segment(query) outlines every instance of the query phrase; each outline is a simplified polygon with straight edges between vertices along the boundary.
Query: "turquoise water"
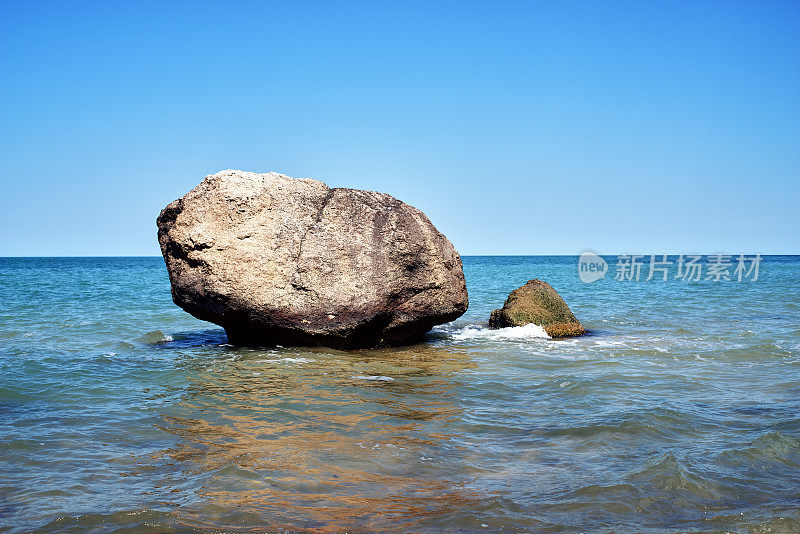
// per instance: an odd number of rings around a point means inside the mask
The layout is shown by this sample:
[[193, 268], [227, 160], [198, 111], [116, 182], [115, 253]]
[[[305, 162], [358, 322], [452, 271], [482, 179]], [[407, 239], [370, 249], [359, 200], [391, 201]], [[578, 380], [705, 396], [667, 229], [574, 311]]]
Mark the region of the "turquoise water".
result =
[[[618, 282], [610, 278], [586, 285], [578, 280], [576, 257], [464, 257], [471, 309], [457, 322], [434, 329], [424, 344], [401, 348], [345, 352], [325, 349], [231, 347], [218, 327], [195, 320], [171, 303], [166, 272], [161, 258], [0, 259], [0, 530], [11, 532], [438, 532], [685, 531], [799, 532], [800, 518], [800, 257], [765, 257], [757, 282]], [[512, 289], [535, 277], [552, 283], [592, 335], [556, 342], [521, 331], [489, 331], [481, 326]]]

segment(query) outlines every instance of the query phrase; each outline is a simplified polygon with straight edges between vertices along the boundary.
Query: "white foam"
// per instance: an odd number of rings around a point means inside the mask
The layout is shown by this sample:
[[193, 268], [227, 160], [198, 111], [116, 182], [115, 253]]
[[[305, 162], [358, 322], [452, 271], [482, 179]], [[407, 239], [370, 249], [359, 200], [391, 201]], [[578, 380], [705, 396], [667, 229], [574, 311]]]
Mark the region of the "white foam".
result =
[[492, 329], [480, 326], [467, 326], [458, 330], [448, 333], [452, 339], [460, 341], [477, 339], [500, 340], [518, 340], [541, 339], [551, 339], [542, 326], [532, 324], [528, 324], [523, 326]]
[[380, 381], [394, 381], [394, 378], [386, 376], [374, 375], [357, 375], [350, 377], [353, 379], [365, 380]]
[[313, 361], [313, 360], [301, 357], [296, 358], [288, 357], [284, 358], [256, 360], [254, 361], [257, 363], [308, 363]]
[[595, 346], [605, 348], [626, 346], [626, 341], [622, 340], [600, 339], [595, 339], [592, 341]]

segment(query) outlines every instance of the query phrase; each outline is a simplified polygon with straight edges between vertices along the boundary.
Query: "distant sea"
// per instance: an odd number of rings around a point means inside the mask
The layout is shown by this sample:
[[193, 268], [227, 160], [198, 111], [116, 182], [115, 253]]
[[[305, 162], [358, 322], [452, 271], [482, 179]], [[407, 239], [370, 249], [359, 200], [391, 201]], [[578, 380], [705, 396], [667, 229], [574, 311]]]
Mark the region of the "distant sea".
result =
[[[460, 320], [435, 328], [423, 344], [401, 348], [349, 351], [279, 347], [258, 349], [230, 347], [221, 328], [194, 319], [173, 304], [162, 258], [0, 258], [0, 531], [5, 532], [718, 532], [800, 532], [800, 256], [765, 256], [757, 280], [690, 280], [647, 278], [647, 257], [640, 280], [614, 280], [614, 256], [607, 277], [587, 285], [578, 278], [577, 257], [464, 257], [471, 308]], [[532, 328], [491, 331], [485, 327], [490, 311], [501, 306], [509, 292], [533, 277], [547, 281], [560, 293], [591, 335], [571, 340], [550, 340]]]

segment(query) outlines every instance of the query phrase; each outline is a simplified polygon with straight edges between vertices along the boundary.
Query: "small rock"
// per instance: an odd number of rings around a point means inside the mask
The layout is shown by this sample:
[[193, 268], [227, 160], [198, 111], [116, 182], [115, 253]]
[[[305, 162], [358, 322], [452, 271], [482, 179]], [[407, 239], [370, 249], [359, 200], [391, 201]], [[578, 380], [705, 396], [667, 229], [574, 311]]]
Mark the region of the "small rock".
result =
[[503, 307], [492, 312], [489, 321], [490, 328], [516, 327], [532, 323], [543, 327], [549, 336], [554, 338], [573, 337], [585, 334], [585, 330], [570, 310], [564, 301], [550, 285], [543, 281], [535, 279], [529, 281], [523, 286], [511, 292]]

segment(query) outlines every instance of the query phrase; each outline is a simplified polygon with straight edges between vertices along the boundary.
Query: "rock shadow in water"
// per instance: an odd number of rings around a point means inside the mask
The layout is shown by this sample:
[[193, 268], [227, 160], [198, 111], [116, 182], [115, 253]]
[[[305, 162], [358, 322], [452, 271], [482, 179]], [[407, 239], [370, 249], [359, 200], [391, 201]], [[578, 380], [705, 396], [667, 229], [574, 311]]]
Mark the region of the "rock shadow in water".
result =
[[228, 344], [228, 340], [226, 335], [224, 329], [220, 328], [186, 332], [177, 332], [172, 334], [170, 339], [157, 341], [151, 345], [155, 348], [166, 349], [186, 348], [216, 346]]

